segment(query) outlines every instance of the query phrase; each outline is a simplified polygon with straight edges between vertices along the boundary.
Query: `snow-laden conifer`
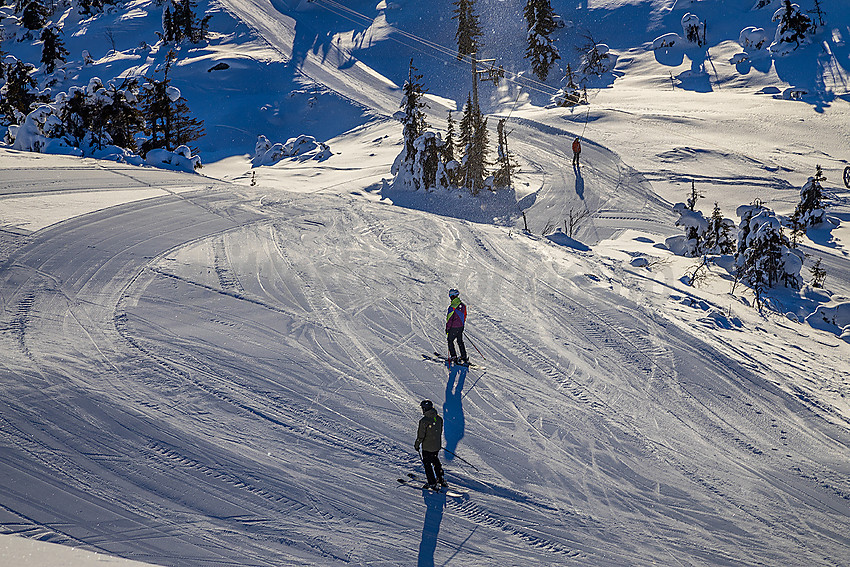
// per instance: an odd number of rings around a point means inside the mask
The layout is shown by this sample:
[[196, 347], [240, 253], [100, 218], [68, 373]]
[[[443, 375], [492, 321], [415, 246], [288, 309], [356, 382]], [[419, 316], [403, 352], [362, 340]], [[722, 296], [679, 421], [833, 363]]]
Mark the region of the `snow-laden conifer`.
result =
[[558, 50], [555, 46], [551, 36], [557, 27], [554, 18], [555, 14], [549, 0], [527, 0], [524, 11], [524, 15], [527, 25], [527, 45], [525, 53], [525, 57], [530, 60], [533, 73], [542, 81], [545, 81], [551, 68], [560, 57]]
[[781, 55], [790, 51], [809, 41], [808, 35], [814, 32], [814, 27], [810, 18], [802, 12], [798, 4], [792, 4], [790, 0], [784, 0], [783, 6], [774, 13], [772, 21], [779, 22], [775, 33], [774, 41], [769, 48], [771, 52]]
[[800, 274], [803, 264], [803, 256], [801, 252], [792, 249], [790, 241], [783, 233], [781, 223], [773, 211], [758, 204], [738, 206], [737, 213], [741, 220], [739, 225], [738, 244], [736, 258], [736, 267], [738, 278], [754, 289], [758, 296], [767, 289], [779, 285], [799, 289], [803, 283]]
[[800, 201], [796, 207], [794, 217], [801, 229], [818, 224], [824, 221], [826, 217], [824, 205], [824, 191], [822, 182], [827, 180], [823, 174], [821, 166], [817, 164], [815, 176], [809, 178], [800, 191]]
[[452, 19], [457, 20], [458, 25], [456, 33], [456, 37], [458, 48], [457, 58], [459, 59], [479, 52], [481, 48], [481, 39], [483, 35], [480, 24], [478, 15], [475, 11], [475, 0], [455, 0]]
[[42, 44], [42, 50], [41, 61], [44, 66], [44, 70], [46, 74], [52, 73], [55, 69], [58, 63], [67, 61], [65, 57], [70, 54], [65, 47], [60, 35], [62, 30], [55, 26], [48, 26], [43, 29], [40, 37]]

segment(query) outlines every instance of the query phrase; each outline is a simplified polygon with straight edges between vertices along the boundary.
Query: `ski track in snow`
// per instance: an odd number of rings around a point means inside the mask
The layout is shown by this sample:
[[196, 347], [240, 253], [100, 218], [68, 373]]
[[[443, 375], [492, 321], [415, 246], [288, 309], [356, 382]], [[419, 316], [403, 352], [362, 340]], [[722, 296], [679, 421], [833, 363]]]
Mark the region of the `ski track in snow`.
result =
[[[633, 305], [592, 272], [592, 253], [569, 252], [509, 230], [340, 198], [298, 198], [261, 208], [221, 189], [146, 201], [68, 221], [35, 236], [11, 258], [4, 275], [3, 341], [11, 355], [3, 371], [19, 373], [18, 395], [3, 402], [2, 436], [7, 473], [44, 482], [60, 478], [64, 500], [99, 506], [127, 526], [117, 531], [107, 522], [74, 526], [68, 507], [62, 525], [29, 495], [4, 505], [6, 531], [169, 564], [346, 564], [380, 556], [389, 564], [410, 564], [432, 535], [448, 545], [438, 549], [467, 563], [640, 565], [666, 561], [724, 563], [836, 565], [850, 490], [834, 463], [847, 454], [846, 433], [818, 416], [816, 407], [788, 396], [698, 339]], [[459, 455], [482, 470], [478, 474], [458, 459], [446, 458], [450, 481], [470, 491], [463, 499], [398, 493], [394, 473], [418, 468], [411, 446], [418, 398], [445, 399], [447, 430]], [[487, 354], [486, 369], [446, 375], [439, 365], [422, 363], [420, 353], [442, 348], [443, 287], [460, 286], [470, 307], [470, 341]]]

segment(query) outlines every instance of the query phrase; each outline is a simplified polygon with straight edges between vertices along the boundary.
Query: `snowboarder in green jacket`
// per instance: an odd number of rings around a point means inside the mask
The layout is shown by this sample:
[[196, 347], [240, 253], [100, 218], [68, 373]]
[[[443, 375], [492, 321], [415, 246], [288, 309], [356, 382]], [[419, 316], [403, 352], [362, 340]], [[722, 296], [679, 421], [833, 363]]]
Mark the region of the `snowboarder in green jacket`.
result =
[[437, 483], [442, 487], [448, 486], [444, 478], [444, 474], [439, 457], [439, 452], [442, 447], [443, 419], [438, 414], [431, 400], [426, 399], [419, 403], [424, 415], [419, 422], [416, 440], [414, 445], [416, 450], [420, 453], [428, 482], [422, 487], [437, 490]]

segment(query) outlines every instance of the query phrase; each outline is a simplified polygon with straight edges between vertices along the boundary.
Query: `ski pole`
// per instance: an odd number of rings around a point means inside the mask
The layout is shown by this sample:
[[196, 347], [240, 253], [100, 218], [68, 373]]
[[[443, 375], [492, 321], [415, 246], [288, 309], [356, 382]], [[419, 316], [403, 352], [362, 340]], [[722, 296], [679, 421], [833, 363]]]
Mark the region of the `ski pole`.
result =
[[466, 397], [467, 394], [474, 388], [477, 383], [487, 372], [488, 371], [484, 371], [467, 390], [465, 391], [461, 397], [461, 400]]
[[471, 337], [471, 335], [467, 335], [467, 337], [472, 345], [482, 358], [482, 359], [486, 360], [486, 358], [481, 352], [475, 344]]
[[480, 470], [471, 463], [460, 457], [458, 455], [444, 447], [443, 446], [443, 450], [467, 464], [473, 468], [477, 471], [480, 472]]

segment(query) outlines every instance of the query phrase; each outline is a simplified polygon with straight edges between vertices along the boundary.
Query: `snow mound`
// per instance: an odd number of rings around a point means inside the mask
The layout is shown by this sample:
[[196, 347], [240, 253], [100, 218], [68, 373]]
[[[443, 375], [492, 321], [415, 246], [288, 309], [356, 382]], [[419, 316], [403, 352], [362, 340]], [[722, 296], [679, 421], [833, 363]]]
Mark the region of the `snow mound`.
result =
[[326, 144], [319, 142], [312, 136], [302, 135], [288, 139], [286, 143], [272, 143], [265, 135], [259, 135], [256, 143], [254, 156], [252, 160], [252, 167], [267, 166], [273, 165], [286, 158], [298, 158], [302, 160], [312, 159], [321, 161], [329, 158], [333, 154]]
[[148, 165], [178, 171], [193, 172], [201, 167], [201, 160], [199, 156], [195, 155], [193, 156], [189, 147], [184, 145], [180, 145], [173, 152], [165, 149], [154, 149], [149, 151], [145, 157], [145, 161]]

